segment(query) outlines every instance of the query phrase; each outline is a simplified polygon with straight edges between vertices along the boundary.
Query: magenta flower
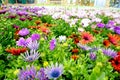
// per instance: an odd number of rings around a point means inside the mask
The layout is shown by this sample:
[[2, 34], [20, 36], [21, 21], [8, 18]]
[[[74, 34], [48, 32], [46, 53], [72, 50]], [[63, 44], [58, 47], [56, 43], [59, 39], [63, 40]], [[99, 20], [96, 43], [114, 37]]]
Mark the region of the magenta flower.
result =
[[40, 35], [38, 34], [33, 34], [32, 33], [31, 38], [33, 41], [38, 40], [40, 39]]
[[22, 18], [21, 16], [20, 20], [23, 21], [27, 20], [25, 19], [27, 18]]
[[50, 42], [50, 48], [49, 46], [50, 50], [54, 50], [54, 49], [56, 45], [56, 39], [52, 39]]
[[120, 34], [120, 26], [116, 26], [114, 29], [114, 32], [118, 34]]
[[32, 40], [31, 38], [23, 39], [25, 38], [21, 38], [16, 42], [18, 46], [27, 47], [28, 45]]
[[29, 30], [26, 28], [22, 28], [24, 29], [20, 30], [18, 34], [21, 36], [25, 36], [29, 34]]
[[97, 23], [97, 26], [100, 28], [104, 28], [105, 24], [103, 23]]

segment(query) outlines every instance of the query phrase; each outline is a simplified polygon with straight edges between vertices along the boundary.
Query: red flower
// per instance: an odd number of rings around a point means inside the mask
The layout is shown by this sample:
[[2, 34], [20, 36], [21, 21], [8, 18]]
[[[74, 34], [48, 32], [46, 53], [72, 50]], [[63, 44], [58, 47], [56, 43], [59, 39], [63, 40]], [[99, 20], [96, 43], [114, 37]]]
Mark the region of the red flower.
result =
[[75, 38], [74, 41], [75, 44], [79, 43], [80, 39], [79, 38]]
[[109, 41], [114, 45], [119, 45], [120, 41], [120, 36], [118, 35], [112, 34], [108, 34]]
[[75, 48], [77, 49], [72, 49], [72, 53], [78, 53], [79, 51], [79, 49]]
[[11, 53], [13, 55], [20, 55], [22, 53], [26, 52], [27, 48], [9, 48], [11, 49], [7, 49], [4, 51]]
[[72, 59], [76, 60], [80, 57], [77, 55], [72, 55], [71, 57]]
[[120, 71], [120, 52], [118, 52], [118, 56], [117, 56], [114, 58], [110, 60], [112, 67], [113, 65], [114, 70], [118, 71], [119, 73]]
[[110, 45], [110, 41], [108, 40], [104, 40], [103, 43], [104, 46], [109, 47]]

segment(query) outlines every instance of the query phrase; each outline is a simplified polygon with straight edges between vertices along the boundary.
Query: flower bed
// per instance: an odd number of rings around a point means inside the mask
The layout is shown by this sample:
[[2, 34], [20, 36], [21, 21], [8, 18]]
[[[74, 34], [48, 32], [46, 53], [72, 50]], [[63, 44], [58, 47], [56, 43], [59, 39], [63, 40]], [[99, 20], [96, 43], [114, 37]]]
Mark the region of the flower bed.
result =
[[20, 6], [18, 7], [9, 7], [9, 10], [0, 13], [0, 65], [1, 63], [0, 70], [0, 80], [17, 80], [48, 80], [52, 79], [57, 80], [110, 80], [119, 80], [120, 76], [119, 71], [120, 73], [120, 25], [120, 15], [118, 10], [111, 10], [83, 9], [79, 9], [73, 8], [75, 9], [56, 8], [34, 7], [28, 7]]

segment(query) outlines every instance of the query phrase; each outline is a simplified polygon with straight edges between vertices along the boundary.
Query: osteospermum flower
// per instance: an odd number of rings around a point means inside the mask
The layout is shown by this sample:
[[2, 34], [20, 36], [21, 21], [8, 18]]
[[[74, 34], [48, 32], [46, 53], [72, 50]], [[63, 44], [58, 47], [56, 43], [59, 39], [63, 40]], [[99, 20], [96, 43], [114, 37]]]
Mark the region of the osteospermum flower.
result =
[[96, 58], [96, 54], [94, 53], [90, 53], [90, 58], [91, 60], [95, 60]]
[[27, 48], [15, 48], [13, 47], [9, 49], [8, 48], [4, 51], [11, 53], [13, 55], [20, 55], [22, 53], [26, 52]]
[[21, 38], [16, 42], [18, 46], [27, 47], [28, 45], [32, 40], [31, 38], [23, 39], [25, 38]]
[[114, 45], [118, 45], [120, 42], [120, 36], [113, 34], [108, 34], [108, 40]]
[[91, 48], [89, 46], [80, 44], [79, 42], [77, 45], [77, 46], [84, 50], [90, 50]]
[[49, 66], [45, 69], [45, 73], [49, 79], [54, 79], [55, 80], [60, 77], [63, 73], [63, 65], [61, 64], [56, 63], [54, 66], [53, 64]]
[[49, 46], [50, 50], [54, 50], [54, 49], [56, 45], [56, 39], [52, 39], [50, 42], [50, 48]]
[[86, 44], [94, 41], [94, 39], [93, 35], [88, 32], [82, 32], [81, 35], [81, 42], [80, 40], [81, 44]]
[[35, 80], [36, 72], [35, 68], [32, 66], [33, 67], [28, 66], [27, 68], [26, 66], [26, 71], [23, 67], [21, 71], [20, 69], [20, 72], [18, 76], [19, 80]]
[[112, 67], [113, 65], [114, 70], [118, 71], [119, 73], [120, 71], [120, 53], [118, 51], [118, 55], [112, 59], [110, 60]]
[[37, 51], [33, 50], [29, 50], [31, 51], [29, 53], [28, 51], [21, 55], [25, 61], [30, 62], [32, 62], [36, 60], [40, 57], [40, 55]]
[[25, 36], [29, 34], [29, 30], [26, 28], [22, 28], [24, 29], [20, 30], [18, 34], [21, 36]]
[[100, 28], [104, 28], [105, 26], [105, 24], [103, 23], [97, 23], [97, 26]]
[[102, 49], [102, 51], [104, 54], [113, 58], [117, 56], [117, 52], [109, 48], [107, 49]]
[[40, 39], [40, 35], [38, 34], [33, 34], [32, 33], [31, 38], [33, 41], [38, 40]]
[[66, 41], [66, 36], [59, 36], [59, 42], [63, 42]]
[[110, 45], [110, 41], [109, 40], [105, 40], [104, 39], [103, 44], [105, 47], [109, 47]]
[[30, 49], [33, 50], [37, 50], [39, 46], [39, 43], [36, 41], [32, 41], [26, 46]]
[[48, 80], [48, 79], [45, 73], [45, 69], [43, 68], [41, 68], [37, 73], [37, 74], [36, 78], [40, 80]]
[[120, 36], [120, 26], [116, 26], [114, 29], [115, 33], [119, 34]]

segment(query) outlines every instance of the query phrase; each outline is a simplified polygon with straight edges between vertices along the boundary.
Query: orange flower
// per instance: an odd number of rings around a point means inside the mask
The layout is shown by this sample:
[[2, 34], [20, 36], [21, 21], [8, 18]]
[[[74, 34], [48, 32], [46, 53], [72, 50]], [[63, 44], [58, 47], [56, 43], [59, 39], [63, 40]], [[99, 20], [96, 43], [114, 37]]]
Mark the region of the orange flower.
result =
[[120, 42], [120, 36], [115, 34], [108, 34], [109, 41], [114, 45], [118, 45]]
[[79, 41], [79, 38], [75, 38], [74, 41], [75, 44], [79, 43], [80, 39]]
[[77, 55], [72, 55], [71, 57], [72, 59], [76, 60], [80, 57]]
[[94, 41], [94, 39], [93, 35], [88, 32], [82, 32], [81, 35], [81, 42], [80, 40], [81, 44], [87, 44]]
[[38, 28], [43, 32], [47, 34], [50, 32], [49, 28], [43, 27]]
[[41, 22], [40, 20], [36, 20], [35, 22], [38, 26]]
[[110, 45], [110, 41], [108, 40], [104, 40], [103, 42], [104, 46], [109, 47]]
[[77, 49], [72, 49], [72, 53], [78, 53], [79, 51], [79, 49], [75, 48]]
[[20, 55], [20, 53], [22, 53], [26, 52], [27, 48], [12, 48], [8, 49], [5, 49], [5, 51], [11, 53], [13, 55]]

